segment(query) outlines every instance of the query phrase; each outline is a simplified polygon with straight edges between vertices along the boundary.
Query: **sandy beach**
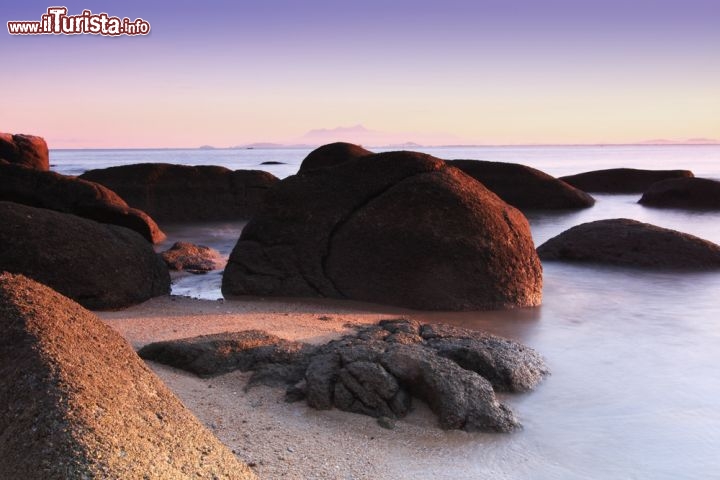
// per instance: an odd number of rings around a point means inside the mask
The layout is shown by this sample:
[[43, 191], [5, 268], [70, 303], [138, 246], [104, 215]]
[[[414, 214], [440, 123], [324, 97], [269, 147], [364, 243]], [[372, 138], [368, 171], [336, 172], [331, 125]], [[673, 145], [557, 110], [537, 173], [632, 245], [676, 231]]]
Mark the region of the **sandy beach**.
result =
[[[197, 417], [207, 426], [242, 460], [248, 463], [261, 478], [324, 479], [477, 478], [479, 465], [473, 465], [473, 458], [467, 457], [465, 465], [458, 461], [458, 447], [488, 441], [493, 435], [440, 430], [434, 415], [421, 402], [415, 401], [415, 410], [407, 417], [397, 422], [393, 430], [382, 428], [374, 418], [335, 410], [321, 411], [311, 409], [303, 402], [285, 403], [283, 388], [255, 387], [246, 392], [245, 385], [250, 373], [235, 372], [205, 380], [180, 370], [150, 362], [151, 367]], [[99, 313], [100, 317], [124, 336], [136, 348], [155, 341], [229, 331], [261, 329], [284, 338], [313, 343], [321, 343], [352, 331], [352, 325], [372, 323], [384, 318], [412, 317], [413, 312], [349, 302], [281, 300], [262, 300], [207, 301], [166, 295], [121, 311]], [[450, 451], [454, 462], [448, 469]]]

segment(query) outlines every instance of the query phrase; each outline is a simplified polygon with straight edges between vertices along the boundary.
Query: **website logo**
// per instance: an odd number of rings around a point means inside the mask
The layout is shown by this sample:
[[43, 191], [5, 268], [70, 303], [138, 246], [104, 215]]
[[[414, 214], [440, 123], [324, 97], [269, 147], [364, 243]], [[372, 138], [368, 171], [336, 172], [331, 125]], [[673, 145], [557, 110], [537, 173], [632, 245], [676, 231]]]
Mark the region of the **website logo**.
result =
[[40, 21], [7, 21], [8, 34], [15, 35], [67, 35], [88, 34], [110, 36], [133, 35], [146, 35], [150, 33], [150, 23], [140, 18], [133, 20], [111, 16], [106, 13], [93, 14], [90, 10], [84, 10], [78, 15], [68, 15], [67, 7], [49, 7], [46, 13], [42, 15]]

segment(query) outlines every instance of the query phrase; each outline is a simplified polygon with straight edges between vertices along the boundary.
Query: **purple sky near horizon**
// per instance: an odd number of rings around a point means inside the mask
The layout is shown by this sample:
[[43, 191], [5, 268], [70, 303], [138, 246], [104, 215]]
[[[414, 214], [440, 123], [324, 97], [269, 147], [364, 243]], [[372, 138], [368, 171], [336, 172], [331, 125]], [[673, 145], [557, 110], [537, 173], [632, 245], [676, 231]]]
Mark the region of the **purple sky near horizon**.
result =
[[619, 143], [655, 139], [720, 138], [720, 4], [716, 1], [491, 1], [385, 1], [350, 2], [269, 0], [264, 2], [198, 1], [155, 2], [113, 1], [58, 2], [77, 15], [84, 9], [150, 21], [152, 32], [148, 37], [52, 36], [10, 36], [4, 26], [8, 20], [38, 20], [50, 4], [32, 0], [0, 5], [3, 28], [0, 44], [7, 69], [0, 82], [6, 95], [0, 114], [0, 131], [35, 133], [46, 137], [51, 147], [192, 147], [202, 144], [225, 146], [258, 141], [294, 141], [310, 129], [362, 124], [373, 130], [402, 132], [397, 142], [444, 138], [469, 143]]

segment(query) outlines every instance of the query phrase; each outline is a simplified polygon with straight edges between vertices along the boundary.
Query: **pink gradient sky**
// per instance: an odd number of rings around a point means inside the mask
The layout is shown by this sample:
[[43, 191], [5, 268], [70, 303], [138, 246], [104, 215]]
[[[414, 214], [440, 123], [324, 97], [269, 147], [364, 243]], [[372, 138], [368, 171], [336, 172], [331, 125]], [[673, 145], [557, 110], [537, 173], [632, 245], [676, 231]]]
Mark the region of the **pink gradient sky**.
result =
[[[0, 33], [0, 47], [5, 67], [0, 82], [4, 96], [0, 110], [0, 131], [33, 133], [46, 137], [51, 148], [229, 146], [255, 142], [295, 142], [308, 130], [362, 124], [373, 130], [398, 133], [394, 142], [445, 143], [519, 144], [524, 143], [628, 143], [650, 139], [720, 138], [720, 4], [716, 0], [652, 1], [446, 1], [349, 2], [269, 0], [265, 2], [194, 2], [89, 1], [64, 3], [74, 15], [85, 9], [150, 21], [152, 32], [148, 37], [49, 36], [23, 37]], [[9, 20], [38, 20], [49, 4], [34, 0], [5, 2], [0, 8], [3, 24]]]

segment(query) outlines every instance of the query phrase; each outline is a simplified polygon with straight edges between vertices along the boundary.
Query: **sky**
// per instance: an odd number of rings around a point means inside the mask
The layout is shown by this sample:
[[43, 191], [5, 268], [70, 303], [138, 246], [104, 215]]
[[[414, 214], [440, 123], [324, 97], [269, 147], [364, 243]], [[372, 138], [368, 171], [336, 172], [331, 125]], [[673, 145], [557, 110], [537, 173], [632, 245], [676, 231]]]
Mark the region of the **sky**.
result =
[[73, 15], [85, 10], [150, 22], [152, 32], [146, 36], [49, 35], [17, 36], [7, 34], [6, 21], [38, 20], [52, 4], [31, 0], [4, 1], [0, 7], [0, 53], [2, 57], [0, 131], [43, 135], [51, 148], [123, 148], [229, 146], [255, 142], [297, 142], [310, 130], [362, 125], [369, 130], [391, 134], [398, 143], [531, 144], [627, 143], [658, 139], [720, 138], [720, 2], [716, 0], [561, 0], [389, 1], [365, 0], [361, 2], [304, 0], [204, 1], [73, 0], [62, 3]]

